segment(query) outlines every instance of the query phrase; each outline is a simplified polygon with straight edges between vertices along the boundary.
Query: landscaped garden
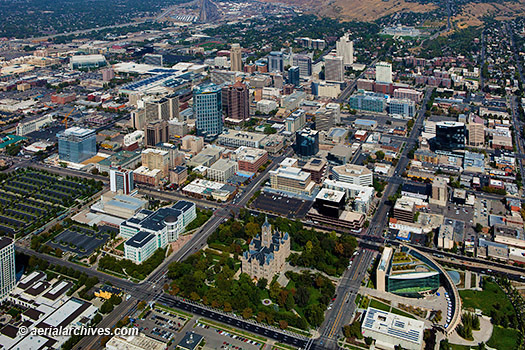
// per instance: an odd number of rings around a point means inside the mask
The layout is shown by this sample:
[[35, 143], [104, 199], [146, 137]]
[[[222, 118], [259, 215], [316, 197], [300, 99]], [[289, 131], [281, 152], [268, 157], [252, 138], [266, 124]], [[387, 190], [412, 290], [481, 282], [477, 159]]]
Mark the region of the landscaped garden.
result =
[[492, 323], [506, 327], [518, 326], [517, 319], [514, 308], [501, 288], [494, 282], [487, 278], [483, 280], [483, 291], [465, 290], [461, 290], [459, 291], [463, 304], [463, 308], [474, 312], [477, 309], [481, 310], [483, 314], [491, 317]]
[[[331, 280], [322, 274], [309, 272], [296, 273], [291, 271], [285, 273], [287, 285], [280, 285], [275, 277], [271, 282], [264, 279], [254, 282], [247, 274], [241, 273], [240, 254], [247, 249], [250, 241], [261, 232], [261, 226], [265, 220], [264, 215], [254, 216], [242, 209], [237, 219], [231, 219], [223, 223], [208, 239], [209, 248], [193, 255], [183, 262], [175, 263], [170, 266], [168, 276], [172, 281], [163, 287], [166, 292], [173, 295], [179, 295], [228, 312], [233, 311], [248, 319], [253, 319], [283, 328], [293, 327], [304, 330], [318, 327], [324, 319], [324, 313], [335, 292], [335, 287]], [[336, 275], [346, 266], [356, 246], [355, 238], [348, 236], [338, 236], [334, 233], [323, 233], [303, 228], [300, 222], [279, 218], [269, 221], [273, 228], [290, 235], [292, 253], [289, 261], [294, 265], [317, 269], [326, 273]]]
[[37, 229], [51, 220], [57, 217], [69, 207], [73, 206], [79, 200], [86, 200], [102, 188], [102, 184], [94, 180], [76, 177], [63, 177], [46, 171], [29, 168], [24, 168], [13, 172], [0, 174], [0, 234], [22, 236]]

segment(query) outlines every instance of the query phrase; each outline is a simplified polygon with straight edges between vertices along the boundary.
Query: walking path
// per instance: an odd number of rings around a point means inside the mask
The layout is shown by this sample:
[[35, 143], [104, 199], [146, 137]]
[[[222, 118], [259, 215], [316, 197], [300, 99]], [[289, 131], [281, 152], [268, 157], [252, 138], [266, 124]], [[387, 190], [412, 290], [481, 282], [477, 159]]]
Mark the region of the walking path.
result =
[[480, 330], [472, 332], [474, 340], [470, 341], [466, 340], [458, 335], [456, 330], [449, 337], [449, 342], [453, 344], [463, 345], [468, 346], [476, 346], [482, 342], [487, 343], [491, 337], [493, 330], [493, 326], [491, 322], [489, 317], [485, 316], [480, 316]]

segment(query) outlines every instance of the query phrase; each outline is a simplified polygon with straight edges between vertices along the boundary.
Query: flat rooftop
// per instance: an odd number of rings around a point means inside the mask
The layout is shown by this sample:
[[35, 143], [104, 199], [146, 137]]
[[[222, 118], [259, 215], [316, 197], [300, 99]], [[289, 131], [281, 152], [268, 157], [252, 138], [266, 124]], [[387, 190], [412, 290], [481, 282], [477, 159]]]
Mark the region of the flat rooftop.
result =
[[424, 328], [424, 322], [417, 320], [415, 320], [402, 316], [369, 307], [367, 310], [365, 318], [361, 327], [365, 330], [368, 330], [406, 341], [417, 344], [422, 344]]

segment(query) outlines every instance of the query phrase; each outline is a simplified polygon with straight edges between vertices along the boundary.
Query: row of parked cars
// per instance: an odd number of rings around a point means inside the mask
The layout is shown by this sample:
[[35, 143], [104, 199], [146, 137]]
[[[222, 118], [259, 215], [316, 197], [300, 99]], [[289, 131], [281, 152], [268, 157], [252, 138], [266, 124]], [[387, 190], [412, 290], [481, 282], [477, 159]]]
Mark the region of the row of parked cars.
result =
[[[222, 330], [216, 328], [216, 332], [220, 334], [245, 343], [259, 347], [263, 344], [261, 344], [255, 341], [239, 335], [232, 334]], [[224, 342], [222, 348], [230, 349], [243, 350], [242, 347], [235, 346], [228, 343], [229, 342]], [[201, 323], [197, 323], [197, 325], [203, 328], [207, 329], [211, 328], [209, 326]]]

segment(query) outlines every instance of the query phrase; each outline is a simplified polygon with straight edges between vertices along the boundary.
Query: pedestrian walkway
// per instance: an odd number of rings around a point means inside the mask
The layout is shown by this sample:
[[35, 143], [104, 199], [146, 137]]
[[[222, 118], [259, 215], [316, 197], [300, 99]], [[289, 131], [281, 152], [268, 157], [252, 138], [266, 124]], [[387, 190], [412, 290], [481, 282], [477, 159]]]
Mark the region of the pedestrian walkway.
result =
[[449, 342], [453, 344], [463, 345], [468, 346], [476, 346], [482, 342], [487, 343], [491, 337], [493, 330], [493, 326], [491, 322], [489, 317], [485, 316], [480, 316], [480, 330], [472, 332], [474, 340], [473, 341], [469, 341], [459, 336], [455, 330], [449, 337]]

